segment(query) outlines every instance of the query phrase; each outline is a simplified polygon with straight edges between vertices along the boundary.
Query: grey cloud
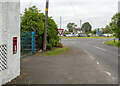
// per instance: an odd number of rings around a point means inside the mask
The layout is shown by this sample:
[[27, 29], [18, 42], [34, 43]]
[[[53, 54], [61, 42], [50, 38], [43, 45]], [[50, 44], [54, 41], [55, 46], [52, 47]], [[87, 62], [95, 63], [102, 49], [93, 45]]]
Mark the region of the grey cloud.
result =
[[[87, 21], [91, 23], [93, 27], [93, 29], [97, 28], [98, 27], [105, 27], [110, 21], [112, 16], [116, 13], [117, 13], [118, 9], [118, 1], [120, 0], [48, 0], [50, 1], [49, 10], [49, 16], [52, 16], [54, 20], [55, 20], [59, 27], [59, 17], [62, 16], [62, 27], [66, 29], [67, 23], [72, 22], [74, 22], [79, 25], [80, 18], [83, 22], [83, 23]], [[35, 5], [43, 12], [44, 12], [45, 6], [45, 0], [32, 0], [32, 2], [31, 6], [34, 5]], [[27, 3], [31, 1], [27, 0], [27, 1], [23, 3], [23, 2], [21, 4], [21, 10], [22, 12], [25, 7], [28, 7], [29, 3]], [[23, 0], [21, 0], [22, 2]]]

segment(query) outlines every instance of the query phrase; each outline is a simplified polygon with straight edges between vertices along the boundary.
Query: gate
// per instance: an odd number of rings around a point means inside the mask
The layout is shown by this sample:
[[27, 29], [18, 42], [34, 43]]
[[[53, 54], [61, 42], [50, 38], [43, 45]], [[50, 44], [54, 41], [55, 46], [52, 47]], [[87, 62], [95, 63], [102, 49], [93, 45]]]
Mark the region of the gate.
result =
[[21, 32], [21, 58], [26, 56], [31, 55], [35, 53], [35, 33], [33, 32]]

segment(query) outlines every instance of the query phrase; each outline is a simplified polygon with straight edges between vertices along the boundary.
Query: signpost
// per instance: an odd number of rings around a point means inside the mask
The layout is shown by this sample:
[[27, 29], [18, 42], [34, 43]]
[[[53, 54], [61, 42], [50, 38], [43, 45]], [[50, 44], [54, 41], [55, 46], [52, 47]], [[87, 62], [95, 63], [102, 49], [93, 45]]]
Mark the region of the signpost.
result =
[[61, 43], [61, 36], [64, 30], [65, 29], [57, 29], [58, 32], [60, 36], [60, 45]]

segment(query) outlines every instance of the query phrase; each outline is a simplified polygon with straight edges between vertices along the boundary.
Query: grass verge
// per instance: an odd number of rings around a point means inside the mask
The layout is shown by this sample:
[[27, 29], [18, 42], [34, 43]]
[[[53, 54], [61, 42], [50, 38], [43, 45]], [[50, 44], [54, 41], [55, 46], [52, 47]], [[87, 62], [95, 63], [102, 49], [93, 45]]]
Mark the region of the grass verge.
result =
[[103, 43], [111, 46], [118, 47], [120, 48], [120, 41], [116, 40], [116, 42], [112, 41], [107, 41]]
[[44, 52], [39, 53], [36, 55], [47, 56], [53, 56], [58, 55], [66, 51], [68, 51], [68, 48], [67, 47], [63, 47], [61, 48], [53, 48], [52, 50]]
[[114, 37], [62, 37], [62, 39], [91, 39], [104, 38], [116, 38]]

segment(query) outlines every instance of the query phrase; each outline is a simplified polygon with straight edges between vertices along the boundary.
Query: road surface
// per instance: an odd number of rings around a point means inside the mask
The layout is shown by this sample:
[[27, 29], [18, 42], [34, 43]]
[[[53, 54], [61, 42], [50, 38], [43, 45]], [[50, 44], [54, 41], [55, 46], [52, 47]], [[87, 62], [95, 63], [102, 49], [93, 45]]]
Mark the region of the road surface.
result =
[[118, 48], [110, 46], [104, 44], [105, 40], [106, 41], [114, 40], [112, 38], [110, 39], [62, 39], [62, 43], [66, 46], [72, 46], [76, 48], [77, 49], [81, 49], [85, 51], [83, 52], [85, 52], [90, 56], [92, 60], [96, 62], [96, 66], [97, 64], [99, 68], [100, 66], [103, 71], [104, 69], [104, 72], [108, 74], [108, 75], [113, 77], [113, 78], [117, 80], [118, 78]]
[[117, 67], [118, 61], [118, 50], [117, 48], [106, 45], [103, 44], [104, 41], [113, 40], [111, 39], [63, 39], [62, 41], [65, 46], [68, 46], [69, 49], [70, 50], [55, 56], [43, 56], [35, 55], [29, 56], [25, 58], [21, 59], [21, 75], [10, 83], [8, 84], [117, 84], [117, 73], [118, 65]]

